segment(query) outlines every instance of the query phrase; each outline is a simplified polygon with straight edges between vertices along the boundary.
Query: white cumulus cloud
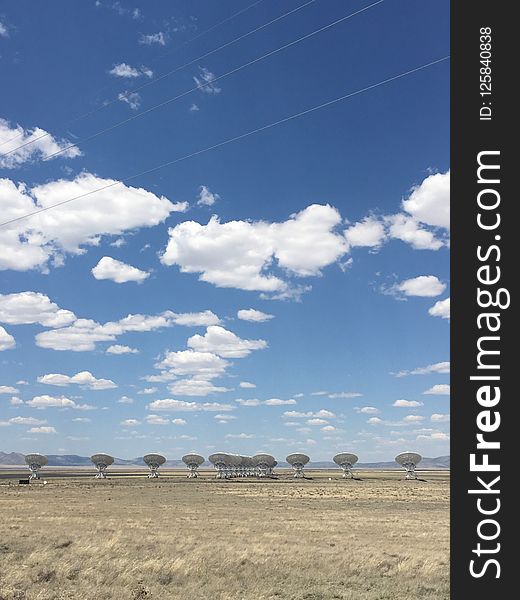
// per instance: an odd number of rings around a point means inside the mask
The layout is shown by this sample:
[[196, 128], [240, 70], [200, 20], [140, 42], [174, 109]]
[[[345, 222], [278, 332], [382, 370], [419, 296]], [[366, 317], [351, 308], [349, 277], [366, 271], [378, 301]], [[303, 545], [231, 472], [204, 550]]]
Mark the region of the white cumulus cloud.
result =
[[132, 110], [138, 110], [141, 104], [141, 95], [137, 92], [125, 91], [127, 92], [122, 92], [118, 94], [118, 100], [125, 103], [129, 105]]
[[424, 367], [420, 367], [410, 370], [402, 370], [393, 374], [397, 377], [402, 377], [410, 375], [425, 375], [437, 373], [444, 374], [450, 373], [450, 361], [444, 361], [437, 363], [431, 364]]
[[366, 407], [355, 408], [356, 412], [363, 414], [379, 414], [380, 410], [375, 407], [371, 406], [364, 406]]
[[308, 420], [307, 419], [306, 423], [313, 426], [324, 425], [328, 424], [328, 421], [324, 419], [318, 418], [313, 418]]
[[217, 202], [220, 198], [219, 194], [211, 192], [209, 188], [204, 185], [200, 185], [199, 192], [197, 200], [197, 205], [202, 206], [211, 206]]
[[0, 394], [15, 394], [19, 392], [19, 390], [18, 389], [11, 386], [8, 386], [0, 385]]
[[416, 219], [404, 214], [398, 214], [385, 217], [385, 222], [388, 228], [388, 234], [390, 238], [398, 239], [408, 244], [418, 250], [437, 250], [444, 246], [444, 243], [436, 237], [435, 233], [423, 227]]
[[125, 404], [132, 404], [135, 402], [134, 399], [124, 395], [125, 396], [121, 396], [117, 401], [118, 403]]
[[405, 280], [395, 286], [395, 290], [407, 296], [428, 297], [434, 297], [443, 293], [447, 286], [439, 280], [436, 276], [428, 275], [430, 276], [420, 276]]
[[46, 395], [42, 395], [40, 396], [35, 396], [30, 400], [26, 402], [27, 405], [32, 407], [39, 408], [52, 408], [56, 407], [61, 408], [76, 408], [76, 403], [72, 400], [63, 396], [57, 397]]
[[140, 395], [153, 395], [156, 391], [157, 393], [158, 388], [154, 387], [149, 387], [151, 388], [145, 388], [137, 392]]
[[48, 426], [42, 426], [38, 427], [33, 427], [28, 430], [28, 433], [45, 434], [56, 434], [57, 432], [55, 428], [56, 427]]
[[363, 394], [358, 392], [333, 392], [335, 393], [330, 393], [328, 394], [328, 398], [333, 399], [348, 399], [355, 398], [363, 396]]
[[192, 221], [186, 221], [169, 230], [169, 241], [160, 261], [167, 265], [178, 265], [183, 273], [200, 273], [199, 279], [217, 286], [254, 291], [288, 293], [290, 285], [273, 271], [273, 266], [277, 266], [293, 275], [301, 277], [320, 275], [323, 268], [336, 262], [348, 249], [345, 238], [333, 231], [341, 221], [341, 216], [336, 209], [328, 205], [311, 205], [282, 223], [235, 221], [223, 223], [215, 216], [205, 225]]
[[98, 246], [103, 236], [119, 236], [128, 231], [144, 227], [152, 227], [161, 223], [173, 212], [185, 210], [184, 203], [174, 204], [164, 196], [160, 197], [144, 189], [127, 186], [117, 180], [101, 178], [85, 171], [71, 180], [60, 179], [30, 188], [23, 184], [17, 185], [9, 179], [0, 179], [0, 195], [2, 199], [2, 219], [7, 221], [76, 197], [74, 201], [4, 226], [0, 231], [0, 269], [10, 269], [21, 271], [37, 268], [46, 270], [50, 263], [61, 264], [67, 254], [83, 254], [89, 246]]
[[264, 322], [273, 319], [275, 315], [269, 314], [255, 309], [249, 308], [251, 309], [242, 309], [237, 312], [237, 317], [242, 320], [253, 322]]
[[294, 405], [297, 404], [296, 400], [292, 399], [285, 399], [287, 400], [276, 398], [271, 398], [264, 401], [263, 404], [270, 406]]
[[349, 227], [345, 232], [345, 236], [349, 245], [353, 247], [359, 246], [364, 247], [376, 247], [380, 246], [386, 237], [385, 227], [381, 221], [374, 217], [366, 217], [365, 219]]
[[236, 416], [228, 414], [218, 414], [213, 416], [216, 421], [221, 424], [225, 424], [229, 422], [230, 421], [235, 420], [238, 418]]
[[28, 425], [43, 425], [47, 423], [47, 421], [43, 419], [37, 419], [33, 417], [26, 417], [18, 416], [9, 419], [9, 423], [13, 424]]
[[220, 326], [209, 326], [203, 336], [197, 334], [189, 338], [187, 342], [188, 346], [198, 352], [209, 352], [225, 358], [241, 358], [249, 355], [252, 351], [266, 348], [268, 343], [264, 340], [250, 340], [242, 339], [232, 332], [227, 330]]
[[230, 389], [220, 386], [215, 385], [213, 382], [205, 379], [195, 378], [189, 379], [181, 379], [176, 381], [168, 386], [168, 390], [173, 394], [183, 396], [206, 396], [210, 394], [231, 391]]
[[143, 76], [145, 76], [149, 78], [153, 77], [153, 72], [150, 68], [143, 66], [136, 68], [129, 65], [125, 63], [120, 63], [115, 65], [110, 71], [108, 71], [111, 75], [122, 78], [129, 78], [134, 79]]
[[251, 389], [256, 388], [256, 384], [250, 382], [244, 381], [243, 381], [239, 383], [239, 387], [242, 388], [247, 389]]
[[218, 325], [220, 321], [219, 317], [209, 310], [199, 312], [181, 313], [175, 313], [167, 310], [164, 314], [173, 320], [173, 322], [178, 325], [189, 326], [205, 326]]
[[24, 163], [54, 158], [54, 153], [60, 152], [55, 158], [74, 158], [82, 154], [77, 147], [68, 148], [71, 144], [68, 140], [55, 138], [45, 130], [38, 127], [31, 129], [25, 129], [19, 125], [12, 125], [6, 120], [0, 117], [0, 142], [2, 149], [0, 160], [0, 168], [9, 169], [15, 168]]
[[450, 385], [448, 384], [436, 384], [424, 392], [423, 393], [423, 394], [432, 395], [450, 395]]
[[217, 85], [215, 81], [216, 77], [211, 71], [204, 67], [199, 67], [199, 72], [198, 76], [194, 76], [193, 79], [201, 91], [207, 94], [214, 95], [221, 93], [221, 88]]
[[424, 417], [419, 415], [407, 415], [403, 420], [404, 423], [407, 424], [420, 422], [424, 420]]
[[155, 425], [166, 425], [170, 424], [170, 420], [169, 419], [159, 415], [149, 414], [145, 419], [148, 424]]
[[148, 409], [152, 411], [188, 412], [222, 412], [234, 410], [232, 405], [214, 402], [207, 402], [201, 403], [184, 401], [173, 399], [163, 399], [154, 401], [147, 406]]
[[440, 301], [436, 302], [433, 307], [430, 308], [428, 312], [432, 316], [439, 317], [443, 319], [450, 319], [450, 298]]
[[154, 44], [159, 44], [157, 45], [165, 46], [167, 42], [167, 36], [164, 32], [160, 31], [159, 32], [150, 34], [141, 34], [138, 41], [141, 44], [150, 46]]
[[16, 325], [25, 324], [39, 324], [45, 327], [53, 327], [53, 328], [65, 326], [73, 322], [77, 318], [72, 311], [62, 309], [48, 298], [48, 296], [37, 292], [28, 291], [4, 295], [0, 294], [0, 322]]
[[57, 350], [87, 351], [95, 349], [97, 342], [114, 342], [118, 336], [131, 332], [148, 332], [178, 324], [183, 325], [195, 325], [200, 323], [213, 322], [219, 319], [210, 311], [198, 313], [179, 314], [167, 311], [159, 315], [153, 315], [131, 314], [117, 321], [101, 324], [89, 319], [78, 319], [69, 326], [42, 332], [36, 335], [36, 344], [41, 347]]
[[391, 405], [395, 407], [412, 408], [418, 407], [423, 405], [423, 403], [418, 401], [411, 401], [403, 399], [398, 399]]
[[326, 409], [320, 409], [319, 411], [315, 412], [310, 411], [306, 412], [296, 411], [285, 411], [282, 416], [285, 418], [318, 418], [329, 419], [337, 417], [333, 412]]
[[297, 404], [297, 401], [293, 399], [289, 399], [271, 398], [263, 401], [256, 399], [237, 399], [234, 401], [242, 406], [253, 407], [262, 405], [269, 406], [276, 406], [293, 405]]
[[137, 282], [141, 282], [148, 278], [151, 273], [144, 271], [108, 256], [105, 256], [100, 259], [98, 263], [91, 271], [96, 280], [110, 280], [119, 283], [124, 283], [132, 281]]
[[413, 188], [409, 196], [402, 204], [404, 210], [417, 220], [428, 225], [448, 229], [450, 228], [450, 170], [445, 173], [439, 173], [431, 175], [424, 180], [421, 184]]
[[263, 403], [260, 400], [255, 398], [256, 399], [236, 399], [235, 402], [236, 402], [242, 406], [250, 407], [254, 407], [259, 406]]
[[421, 183], [410, 190], [408, 197], [401, 202], [402, 211], [395, 214], [378, 216], [371, 215], [347, 228], [345, 232], [345, 237], [350, 247], [362, 246], [376, 248], [393, 239], [401, 240], [417, 250], [437, 250], [448, 245], [450, 200], [449, 192], [450, 186], [450, 172], [439, 173], [426, 177]]
[[115, 344], [117, 345], [112, 345], [107, 348], [105, 352], [108, 354], [120, 355], [125, 354], [136, 354], [140, 352], [138, 350], [125, 345]]
[[156, 366], [160, 369], [167, 370], [177, 376], [195, 376], [201, 379], [211, 379], [223, 375], [229, 364], [226, 360], [210, 352], [200, 352], [192, 350], [184, 350], [182, 351], [171, 351], [166, 353], [164, 357]]
[[449, 414], [445, 414], [433, 413], [430, 418], [432, 422], [447, 422], [451, 419]]
[[116, 388], [117, 386], [112, 380], [106, 379], [98, 379], [92, 375], [89, 371], [82, 371], [72, 376], [68, 376], [63, 374], [48, 374], [38, 377], [37, 381], [44, 384], [58, 386], [67, 386], [71, 384], [75, 384], [86, 387], [91, 390], [103, 390]]
[[450, 438], [449, 435], [443, 432], [434, 432], [430, 434], [421, 434], [417, 436], [417, 440], [421, 440], [442, 441], [449, 441]]
[[141, 423], [139, 420], [135, 419], [127, 419], [120, 422], [120, 425], [124, 427], [132, 427], [140, 425]]

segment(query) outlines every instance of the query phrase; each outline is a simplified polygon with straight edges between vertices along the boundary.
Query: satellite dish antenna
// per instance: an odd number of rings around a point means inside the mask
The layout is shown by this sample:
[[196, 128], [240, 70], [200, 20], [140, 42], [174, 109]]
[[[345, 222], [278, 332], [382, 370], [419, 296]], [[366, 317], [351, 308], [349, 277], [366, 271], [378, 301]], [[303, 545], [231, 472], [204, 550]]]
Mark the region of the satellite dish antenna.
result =
[[42, 467], [48, 464], [48, 460], [46, 456], [37, 453], [33, 453], [25, 456], [25, 461], [29, 468], [31, 472], [29, 479], [40, 479], [40, 475], [39, 472]]
[[251, 474], [252, 462], [252, 457], [248, 456], [240, 455], [239, 456], [240, 461], [238, 465], [237, 474], [240, 477], [246, 477]]
[[307, 455], [299, 453], [295, 453], [290, 455], [286, 457], [286, 461], [292, 466], [295, 472], [294, 474], [294, 478], [304, 478], [303, 470], [305, 465], [311, 460]]
[[249, 456], [247, 456], [245, 462], [245, 476], [247, 477], [256, 475], [256, 469], [253, 457]]
[[209, 456], [208, 460], [212, 463], [217, 471], [217, 478], [229, 478], [228, 469], [228, 460], [229, 456], [227, 453], [219, 452], [220, 453], [215, 453]]
[[200, 455], [193, 453], [187, 454], [182, 457], [182, 461], [187, 465], [188, 471], [187, 478], [198, 478], [198, 470], [199, 466], [203, 464], [205, 458]]
[[358, 456], [352, 453], [348, 453], [339, 453], [333, 457], [333, 461], [343, 469], [343, 478], [354, 478], [352, 468], [354, 464], [358, 461]]
[[241, 476], [242, 472], [241, 468], [243, 457], [239, 455], [235, 454], [228, 454], [227, 456], [229, 475], [231, 477]]
[[91, 461], [95, 466], [97, 470], [96, 479], [103, 479], [107, 478], [106, 471], [108, 467], [114, 462], [114, 458], [107, 454], [102, 453], [98, 453], [91, 456]]
[[268, 454], [260, 453], [252, 457], [253, 464], [255, 468], [258, 477], [266, 477], [270, 475], [274, 467], [277, 463], [274, 457]]
[[246, 477], [255, 475], [255, 467], [253, 457], [249, 456], [240, 456], [241, 460], [240, 467], [239, 476]]
[[420, 454], [412, 452], [404, 452], [399, 454], [395, 457], [395, 461], [400, 465], [406, 470], [406, 474], [405, 479], [417, 479], [417, 475], [415, 470], [417, 465], [422, 460], [422, 456]]
[[152, 453], [153, 454], [148, 454], [143, 457], [143, 461], [148, 465], [150, 471], [147, 478], [159, 478], [158, 470], [160, 466], [166, 462], [166, 458], [160, 454], [156, 454]]

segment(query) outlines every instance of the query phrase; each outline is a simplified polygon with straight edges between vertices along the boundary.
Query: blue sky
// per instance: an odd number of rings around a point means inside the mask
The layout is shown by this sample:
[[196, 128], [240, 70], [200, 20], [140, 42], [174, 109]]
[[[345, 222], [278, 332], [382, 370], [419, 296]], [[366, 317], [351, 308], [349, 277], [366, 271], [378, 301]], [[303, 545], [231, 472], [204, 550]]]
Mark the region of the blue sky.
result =
[[[123, 2], [93, 1], [78, 3], [58, 1], [44, 7], [23, 1], [0, 8], [0, 67], [3, 73], [0, 113], [0, 195], [3, 222], [115, 183], [65, 205], [0, 226], [0, 449], [6, 451], [89, 454], [99, 450], [126, 458], [157, 450], [174, 459], [189, 451], [271, 452], [280, 460], [292, 451], [305, 451], [315, 460], [329, 459], [338, 451], [355, 451], [362, 461], [388, 459], [409, 448], [430, 456], [449, 454], [449, 61], [444, 61], [283, 124], [122, 183], [128, 177], [446, 57], [449, 53], [449, 2], [384, 1], [230, 75], [222, 75], [372, 4], [321, 0], [255, 3], [243, 1]], [[220, 51], [211, 51], [299, 7], [303, 7]], [[132, 116], [132, 120], [90, 140], [83, 140]]]

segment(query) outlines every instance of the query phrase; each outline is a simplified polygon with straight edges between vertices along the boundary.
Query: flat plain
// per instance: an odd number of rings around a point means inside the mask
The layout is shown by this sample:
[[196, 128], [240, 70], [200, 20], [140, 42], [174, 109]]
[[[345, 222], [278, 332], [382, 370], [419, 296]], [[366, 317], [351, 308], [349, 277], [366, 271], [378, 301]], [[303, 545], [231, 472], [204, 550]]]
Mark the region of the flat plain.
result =
[[281, 471], [277, 480], [248, 479], [216, 480], [213, 472], [202, 472], [199, 479], [188, 480], [180, 471], [165, 471], [160, 479], [148, 480], [143, 472], [101, 480], [84, 477], [49, 477], [22, 487], [16, 479], [0, 479], [0, 600], [160, 600], [447, 600], [449, 596], [449, 471], [420, 472], [420, 481], [404, 481], [402, 472], [357, 472], [358, 480], [343, 480], [337, 471], [307, 472], [308, 480], [293, 480], [290, 473]]

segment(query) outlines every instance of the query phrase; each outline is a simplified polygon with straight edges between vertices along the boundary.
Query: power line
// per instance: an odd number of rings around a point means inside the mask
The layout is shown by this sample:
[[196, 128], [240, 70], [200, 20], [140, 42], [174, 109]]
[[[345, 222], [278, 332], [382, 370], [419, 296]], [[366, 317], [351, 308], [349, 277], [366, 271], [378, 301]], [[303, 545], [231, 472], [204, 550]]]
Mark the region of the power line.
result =
[[[246, 12], [257, 5], [265, 0], [257, 0], [257, 1], [242, 9], [234, 13], [228, 17], [220, 21], [192, 38], [184, 43], [184, 45], [190, 43], [199, 38], [203, 36], [229, 21]], [[168, 53], [166, 53], [154, 59], [157, 60], [176, 52], [176, 50]]]
[[[237, 67], [213, 79], [209, 83], [212, 85], [221, 80], [297, 44], [337, 25], [384, 2], [384, 0], [377, 0], [377, 1], [311, 32], [261, 56]], [[196, 86], [184, 92], [114, 124], [87, 137], [46, 156], [45, 159], [48, 160], [65, 152], [73, 148], [78, 148], [80, 144], [90, 141], [156, 110], [172, 103], [195, 91], [203, 89], [209, 85], [205, 83]], [[11, 151], [0, 156], [0, 158], [15, 151]]]
[[[185, 63], [151, 80], [120, 94], [115, 98], [65, 123], [62, 127], [69, 125], [89, 116], [93, 115], [119, 101], [123, 98], [127, 98], [131, 95], [164, 79], [234, 44], [283, 19], [317, 1], [318, 0], [309, 0], [303, 4], [232, 40]], [[185, 43], [186, 44], [204, 35], [211, 30], [224, 23], [241, 14], [264, 0], [259, 0], [248, 7], [241, 10]], [[51, 136], [51, 133], [45, 132], [39, 136], [16, 147], [1, 155], [0, 158], [8, 155], [24, 147], [32, 144], [41, 139]], [[0, 144], [0, 147], [18, 138], [23, 136], [25, 132], [23, 132]], [[163, 54], [161, 58], [168, 56], [173, 53]]]
[[[181, 70], [202, 60], [225, 48], [230, 46], [271, 25], [283, 19], [317, 1], [318, 0], [308, 0], [308, 1], [287, 12], [248, 32], [188, 62], [165, 73], [126, 92], [122, 95], [126, 97], [128, 95], [137, 92], [166, 78]], [[118, 95], [118, 98], [112, 100], [104, 105], [103, 107], [108, 106], [120, 100]]]
[[[180, 45], [180, 47], [173, 50], [152, 58], [149, 62], [153, 63], [166, 57], [176, 53], [181, 48], [188, 45], [221, 26], [244, 13], [259, 4], [265, 1], [263, 0], [256, 0], [256, 1], [226, 18], [221, 21], [202, 31], [195, 36], [184, 42]], [[227, 45], [234, 43], [243, 37], [245, 37], [267, 26], [267, 24], [246, 34], [228, 43], [202, 56], [195, 59], [190, 63], [181, 66], [174, 70], [159, 77], [127, 92], [123, 92], [123, 96], [126, 96], [162, 79], [172, 74], [178, 70], [183, 69], [193, 63], [222, 49]], [[62, 127], [69, 125], [96, 113], [113, 104], [119, 100], [119, 95], [118, 97], [92, 110], [82, 114], [66, 122]], [[0, 158], [25, 146], [33, 143], [52, 134], [50, 133], [46, 133], [10, 151], [6, 154], [0, 155]], [[0, 147], [10, 143], [25, 135], [25, 130], [21, 133], [1, 143], [0, 142]], [[102, 91], [111, 86], [106, 86], [100, 90]], [[286, 15], [282, 15], [279, 19], [289, 14], [287, 12]], [[315, 0], [311, 1], [315, 3]], [[299, 10], [299, 6], [298, 8], [295, 10]]]
[[451, 57], [449, 55], [422, 65], [355, 91], [325, 102], [318, 105], [265, 125], [199, 150], [164, 163], [133, 175], [71, 198], [59, 202], [1, 223], [0, 227], [8, 225], [74, 201], [115, 186], [126, 183], [132, 180], [186, 160], [241, 140], [269, 129], [296, 119], [374, 89], [418, 72], [447, 60]]

